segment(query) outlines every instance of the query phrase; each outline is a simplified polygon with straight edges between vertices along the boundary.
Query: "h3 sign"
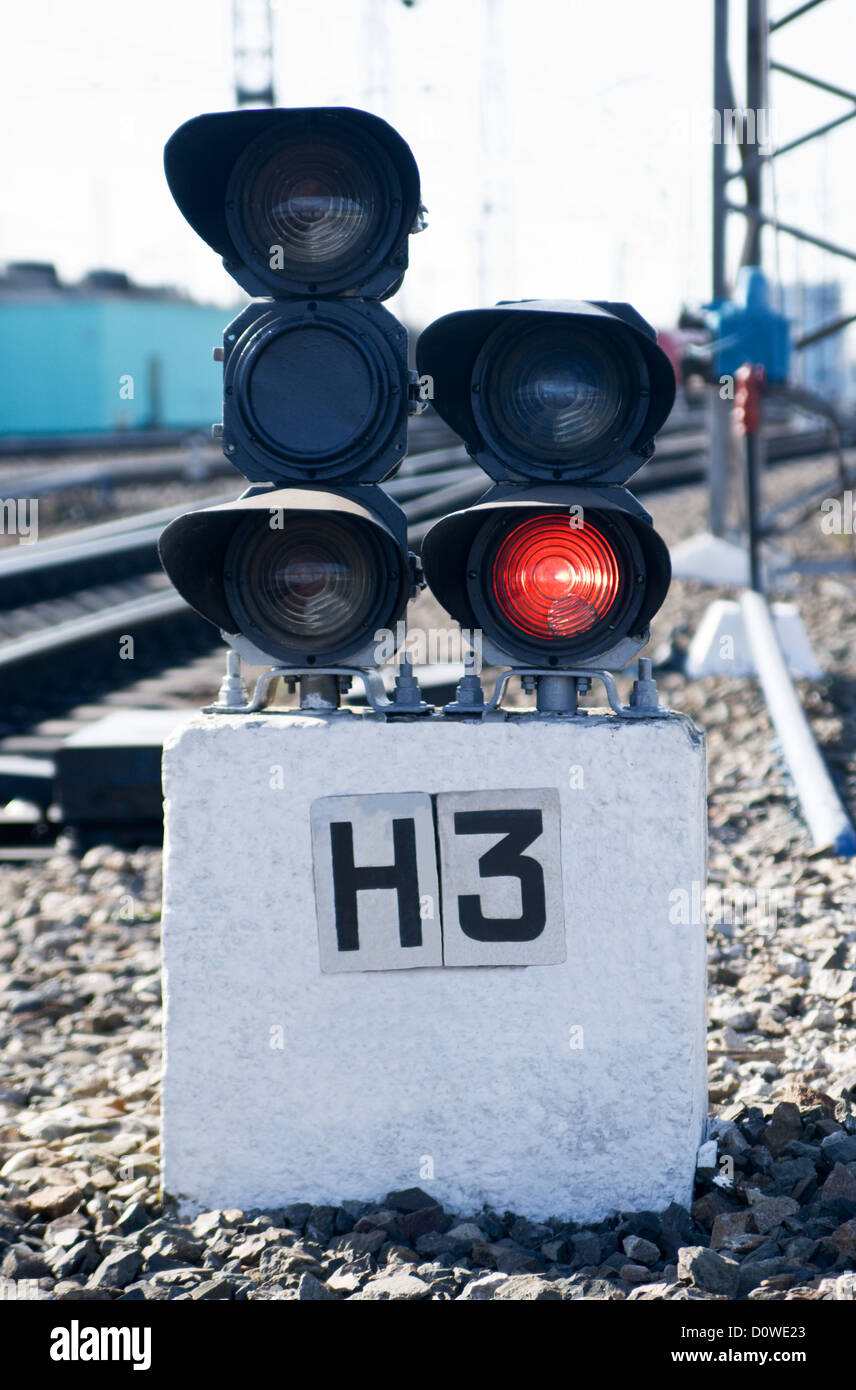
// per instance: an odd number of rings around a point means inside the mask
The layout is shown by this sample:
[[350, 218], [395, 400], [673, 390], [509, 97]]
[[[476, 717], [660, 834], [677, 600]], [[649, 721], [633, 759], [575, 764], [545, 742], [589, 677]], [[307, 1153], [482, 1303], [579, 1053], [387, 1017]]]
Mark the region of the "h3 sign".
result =
[[322, 797], [312, 802], [311, 815], [315, 889], [321, 970], [325, 972], [390, 970], [435, 967], [559, 964], [566, 958], [558, 791], [549, 788], [437, 793], [414, 792]]

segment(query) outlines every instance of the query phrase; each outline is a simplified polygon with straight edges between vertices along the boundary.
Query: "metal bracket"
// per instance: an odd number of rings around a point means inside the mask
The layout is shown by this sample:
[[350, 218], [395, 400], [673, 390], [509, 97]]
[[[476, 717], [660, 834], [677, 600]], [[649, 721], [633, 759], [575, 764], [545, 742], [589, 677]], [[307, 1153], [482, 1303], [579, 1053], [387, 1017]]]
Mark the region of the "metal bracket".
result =
[[[387, 695], [379, 671], [371, 668], [342, 666], [316, 668], [274, 667], [258, 676], [252, 698], [240, 700], [243, 690], [233, 653], [230, 653], [229, 673], [216, 703], [203, 707], [203, 713], [253, 714], [264, 710], [269, 703], [274, 683], [280, 678], [290, 684], [311, 679], [317, 701], [300, 705], [303, 713], [352, 713], [324, 700], [322, 678], [335, 678], [343, 691], [355, 677], [361, 682], [368, 703], [374, 712], [387, 718], [416, 717], [433, 714], [435, 707], [423, 701], [408, 658], [402, 658], [393, 698]], [[482, 705], [456, 702], [444, 708], [445, 715], [481, 719], [500, 711], [510, 678], [517, 677], [532, 690], [542, 678], [574, 681], [576, 694], [587, 693], [593, 678], [599, 680], [604, 688], [609, 706], [615, 715], [623, 719], [685, 718], [660, 705], [649, 658], [640, 658], [638, 676], [634, 683], [629, 705], [621, 704], [614, 675], [603, 669], [510, 668], [499, 674], [490, 699]], [[590, 713], [577, 714], [574, 694], [573, 710], [549, 707], [526, 713], [528, 718], [586, 718]], [[236, 700], [229, 704], [229, 694]]]
[[409, 416], [422, 414], [428, 407], [430, 403], [430, 396], [423, 394], [422, 379], [418, 371], [411, 368], [408, 372], [407, 405], [407, 412]]
[[316, 676], [356, 677], [362, 681], [368, 703], [378, 712], [385, 713], [393, 705], [387, 696], [378, 672], [364, 668], [336, 667], [320, 667], [310, 672], [304, 668], [276, 667], [262, 673], [257, 679], [252, 697], [246, 704], [228, 705], [217, 703], [204, 707], [203, 712], [212, 713], [249, 714], [259, 712], [267, 707], [272, 694], [272, 688], [277, 679], [297, 681], [310, 675]]
[[[499, 710], [509, 681], [514, 676], [535, 678], [560, 676], [585, 680], [598, 679], [603, 685], [610, 708], [618, 717], [631, 719], [671, 717], [672, 711], [657, 702], [656, 690], [654, 686], [654, 702], [641, 701], [636, 704], [623, 705], [620, 700], [615, 679], [610, 672], [600, 669], [565, 669], [558, 671], [553, 668], [512, 668], [503, 672], [498, 678], [491, 697], [484, 707], [484, 715]], [[557, 716], [536, 712], [535, 718], [552, 718]], [[651, 676], [645, 677], [640, 674], [640, 681], [648, 685]], [[565, 715], [561, 717], [589, 717], [580, 715]]]
[[[340, 666], [336, 667], [319, 667], [309, 671], [304, 668], [276, 667], [262, 673], [257, 679], [252, 697], [248, 702], [233, 705], [219, 702], [202, 708], [204, 713], [250, 714], [259, 712], [266, 708], [270, 700], [274, 683], [279, 679], [294, 682], [311, 677], [357, 678], [361, 682], [368, 703], [374, 711], [387, 717], [404, 717], [428, 713], [433, 708], [418, 699], [418, 688], [407, 690], [408, 698], [398, 702], [387, 695], [379, 671], [369, 668]], [[404, 683], [406, 689], [413, 681], [408, 670], [397, 678], [397, 690]], [[319, 704], [313, 711], [320, 713], [331, 713], [333, 709]], [[312, 713], [313, 706], [300, 706], [304, 713]]]
[[424, 571], [421, 556], [409, 551], [408, 554], [408, 562], [410, 569], [411, 582], [410, 593], [410, 598], [416, 598], [425, 587], [426, 582], [424, 576]]

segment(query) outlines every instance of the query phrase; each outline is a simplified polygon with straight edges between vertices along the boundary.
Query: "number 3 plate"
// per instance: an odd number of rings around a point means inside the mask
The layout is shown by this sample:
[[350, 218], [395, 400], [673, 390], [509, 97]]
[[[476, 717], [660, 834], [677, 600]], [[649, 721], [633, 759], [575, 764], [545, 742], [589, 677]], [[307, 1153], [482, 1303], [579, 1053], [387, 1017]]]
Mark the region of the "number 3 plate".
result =
[[523, 789], [512, 791], [474, 791], [440, 794], [435, 798], [440, 852], [444, 964], [452, 966], [557, 964], [566, 959], [562, 882], [559, 797], [556, 789]]
[[555, 788], [428, 793], [405, 793], [319, 798], [312, 805], [313, 851], [321, 969], [330, 972], [445, 966], [550, 965], [566, 959], [561, 859], [560, 802]]

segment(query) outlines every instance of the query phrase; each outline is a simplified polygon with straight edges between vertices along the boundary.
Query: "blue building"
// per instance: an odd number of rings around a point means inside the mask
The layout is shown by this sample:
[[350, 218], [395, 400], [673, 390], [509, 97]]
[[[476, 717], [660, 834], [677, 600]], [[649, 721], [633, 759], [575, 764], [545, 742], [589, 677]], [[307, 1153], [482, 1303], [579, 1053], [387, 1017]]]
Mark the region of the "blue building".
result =
[[212, 346], [222, 342], [223, 329], [237, 310], [199, 304], [171, 290], [137, 287], [119, 272], [93, 271], [77, 285], [61, 285], [51, 265], [23, 263], [9, 266], [0, 283], [0, 438], [31, 438], [126, 431], [195, 429], [208, 426], [221, 416], [222, 369], [212, 360]]

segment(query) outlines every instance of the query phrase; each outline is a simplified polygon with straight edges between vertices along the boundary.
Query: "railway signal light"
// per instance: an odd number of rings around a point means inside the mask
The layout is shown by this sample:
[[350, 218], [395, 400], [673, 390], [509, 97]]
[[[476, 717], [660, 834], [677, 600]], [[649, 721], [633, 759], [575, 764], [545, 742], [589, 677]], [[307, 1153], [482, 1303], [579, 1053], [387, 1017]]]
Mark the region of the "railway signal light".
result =
[[191, 512], [170, 523], [160, 539], [161, 560], [175, 587], [195, 610], [218, 627], [249, 664], [276, 665], [311, 669], [346, 664], [373, 666], [377, 629], [395, 630], [418, 578], [407, 549], [405, 517], [398, 506], [377, 488], [326, 490], [253, 488], [235, 502]]
[[468, 450], [497, 483], [476, 505], [439, 521], [424, 538], [423, 557], [427, 582], [439, 601], [465, 629], [480, 629], [487, 659], [525, 667], [621, 669], [648, 641], [650, 619], [664, 601], [670, 578], [669, 554], [640, 503], [621, 485], [653, 454], [653, 437], [670, 412], [675, 392], [674, 373], [650, 326], [628, 305], [598, 302], [523, 301], [490, 309], [450, 314], [424, 331], [417, 346], [417, 368], [433, 377], [435, 409], [463, 438]]
[[651, 327], [629, 305], [601, 302], [532, 301], [499, 304], [495, 308], [451, 313], [435, 321], [421, 334], [417, 348], [417, 368], [433, 377], [434, 407], [462, 438], [471, 456], [497, 481], [523, 481], [623, 483], [653, 454], [653, 438], [671, 411], [675, 394], [674, 372]]
[[225, 454], [251, 481], [379, 481], [396, 471], [406, 452], [408, 395], [407, 331], [377, 302], [318, 300], [290, 302], [254, 301], [227, 327], [223, 352], [224, 376], [222, 443]]
[[198, 234], [221, 255], [227, 272], [250, 294], [292, 299], [348, 295], [371, 299], [386, 298], [398, 288], [408, 263], [408, 236], [420, 219], [420, 187], [417, 166], [407, 143], [381, 117], [345, 107], [259, 110], [204, 114], [183, 124], [167, 142], [164, 159], [167, 182], [180, 211]]
[[165, 147], [165, 168], [171, 192], [188, 222], [222, 258], [226, 270], [255, 298], [228, 326], [216, 355], [223, 363], [223, 420], [217, 431], [226, 455], [254, 486], [234, 503], [190, 513], [169, 525], [160, 541], [164, 569], [193, 608], [221, 628], [237, 651], [251, 662], [314, 669], [345, 663], [375, 665], [373, 634], [396, 627], [410, 595], [421, 582], [418, 564], [407, 551], [405, 514], [376, 484], [395, 472], [405, 454], [410, 393], [406, 329], [379, 303], [397, 290], [407, 265], [409, 233], [422, 229], [420, 191], [416, 162], [404, 140], [379, 117], [348, 108], [243, 111], [199, 116], [180, 127]]

